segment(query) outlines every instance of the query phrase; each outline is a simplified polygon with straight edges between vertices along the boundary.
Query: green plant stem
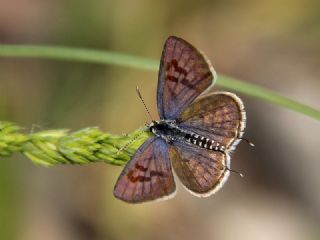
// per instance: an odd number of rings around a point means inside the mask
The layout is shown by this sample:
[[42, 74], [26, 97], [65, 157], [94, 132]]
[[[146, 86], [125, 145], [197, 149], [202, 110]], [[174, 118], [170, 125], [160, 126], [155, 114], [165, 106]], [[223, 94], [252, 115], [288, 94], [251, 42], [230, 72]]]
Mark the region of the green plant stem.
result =
[[[95, 127], [87, 128], [71, 133], [63, 129], [43, 131], [31, 134], [24, 134], [19, 126], [11, 122], [0, 121], [0, 157], [6, 157], [11, 156], [14, 152], [19, 152], [23, 154], [35, 163], [44, 166], [53, 166], [63, 164], [85, 164], [93, 162], [103, 162], [115, 165], [124, 165], [129, 161], [139, 147], [146, 139], [150, 137], [150, 133], [145, 128], [139, 129], [127, 135], [113, 135], [108, 133], [104, 133]], [[127, 147], [119, 151], [123, 146]], [[133, 138], [135, 141], [131, 142]]]
[[22, 45], [6, 45], [0, 44], [0, 56], [7, 57], [34, 58], [41, 58], [55, 60], [64, 60], [85, 62], [89, 63], [106, 64], [129, 67], [147, 70], [157, 70], [159, 62], [157, 61], [135, 56], [133, 56], [116, 52], [98, 50], [84, 49], [80, 48], [60, 47], [56, 46]]
[[281, 95], [274, 91], [263, 88], [257, 85], [244, 82], [230, 77], [222, 76], [222, 79], [220, 79], [219, 84], [220, 86], [240, 92], [250, 96], [256, 97], [261, 99], [275, 104], [308, 116], [312, 118], [320, 120], [320, 111], [307, 105], [301, 103]]
[[[81, 49], [67, 47], [20, 45], [12, 45], [0, 44], [0, 56], [7, 57], [36, 58], [43, 58], [57, 60], [62, 60], [79, 61], [91, 63], [106, 64], [110, 64], [115, 65], [155, 71], [158, 70], [159, 61], [114, 52], [97, 50]], [[298, 112], [315, 119], [320, 120], [320, 111], [316, 109], [286, 97], [274, 91], [249, 83], [245, 82], [226, 76], [220, 75], [217, 82], [217, 85], [251, 96], [259, 98], [263, 100], [286, 108]]]

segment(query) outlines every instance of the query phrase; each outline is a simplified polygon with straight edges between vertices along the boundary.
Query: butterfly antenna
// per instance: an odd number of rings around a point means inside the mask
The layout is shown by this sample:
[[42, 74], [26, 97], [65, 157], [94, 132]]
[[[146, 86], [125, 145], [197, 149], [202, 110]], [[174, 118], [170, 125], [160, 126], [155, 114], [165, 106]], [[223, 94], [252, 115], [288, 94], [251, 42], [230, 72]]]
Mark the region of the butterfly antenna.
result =
[[118, 149], [117, 153], [116, 153], [117, 155], [125, 149], [131, 144], [135, 141], [144, 133], [144, 128], [139, 134], [134, 137], [127, 143], [125, 145]]
[[242, 173], [235, 170], [231, 169], [227, 167], [226, 166], [226, 170], [227, 170], [234, 173], [238, 174], [239, 176], [243, 178], [244, 177], [244, 173], [243, 175]]
[[138, 96], [142, 102], [147, 112], [149, 117], [152, 122], [154, 121], [145, 103], [143, 98], [142, 97], [142, 96], [138, 87], [137, 85], [136, 89], [136, 93], [137, 91]]
[[255, 147], [255, 144], [249, 140], [245, 138], [238, 138], [242, 140], [243, 140], [248, 143], [251, 147]]

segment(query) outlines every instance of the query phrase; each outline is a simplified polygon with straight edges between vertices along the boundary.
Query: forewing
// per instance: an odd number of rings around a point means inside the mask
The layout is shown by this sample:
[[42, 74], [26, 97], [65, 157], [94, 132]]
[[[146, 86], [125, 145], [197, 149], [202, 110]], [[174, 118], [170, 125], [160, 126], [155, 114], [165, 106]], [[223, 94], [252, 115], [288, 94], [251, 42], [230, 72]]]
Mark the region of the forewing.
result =
[[168, 119], [172, 120], [176, 119], [187, 106], [198, 96], [211, 85], [212, 85], [215, 79], [215, 73], [208, 60], [194, 47], [183, 39], [171, 36], [166, 41], [162, 54], [159, 73], [157, 96], [157, 101], [159, 114], [161, 119]]
[[183, 142], [174, 142], [172, 147], [170, 149], [170, 155], [173, 167], [177, 175], [185, 187], [192, 193], [197, 196], [204, 197], [211, 195], [220, 189], [226, 181], [229, 175], [230, 161], [229, 154], [217, 151], [208, 151], [207, 149], [201, 148], [195, 145], [187, 144]]
[[227, 151], [232, 150], [238, 142], [242, 135], [244, 130], [246, 117], [242, 101], [234, 94], [226, 92], [218, 92], [200, 98], [188, 107], [177, 120], [180, 127], [184, 129], [213, 140], [220, 145], [224, 146]]
[[175, 184], [168, 152], [168, 146], [165, 141], [157, 137], [153, 137], [143, 144], [138, 150], [132, 160], [129, 161], [119, 177], [114, 189], [114, 196], [124, 201], [132, 203], [136, 203], [154, 200], [156, 199], [165, 197], [171, 195], [175, 192]]

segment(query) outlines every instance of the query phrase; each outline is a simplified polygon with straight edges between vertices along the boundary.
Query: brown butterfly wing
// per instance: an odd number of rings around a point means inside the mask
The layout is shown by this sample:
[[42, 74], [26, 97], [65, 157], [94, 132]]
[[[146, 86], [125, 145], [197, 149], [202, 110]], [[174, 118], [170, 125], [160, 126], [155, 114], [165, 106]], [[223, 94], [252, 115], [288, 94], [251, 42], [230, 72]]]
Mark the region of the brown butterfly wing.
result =
[[192, 193], [197, 196], [204, 197], [211, 195], [220, 189], [226, 181], [229, 175], [229, 171], [226, 169], [230, 167], [230, 156], [226, 153], [215, 151], [209, 151], [206, 149], [201, 148], [195, 145], [186, 144], [183, 142], [175, 141], [170, 149], [170, 155], [173, 167], [177, 175], [185, 187]]
[[199, 135], [213, 140], [223, 146], [228, 151], [232, 150], [236, 145], [243, 134], [246, 117], [242, 101], [234, 94], [226, 92], [217, 92], [200, 98], [190, 105], [181, 115], [177, 120], [178, 123], [181, 128], [195, 133]]
[[114, 189], [114, 196], [124, 201], [132, 203], [136, 203], [154, 200], [160, 198], [171, 196], [175, 191], [175, 184], [168, 152], [168, 146], [165, 141], [157, 137], [153, 137], [146, 141], [138, 150], [133, 158], [127, 164], [119, 177]]
[[166, 42], [163, 51], [160, 65], [157, 95], [157, 101], [159, 114], [161, 119], [166, 119], [175, 120], [189, 105], [192, 101], [211, 85], [212, 85], [215, 80], [215, 73], [208, 60], [193, 46], [181, 38], [170, 36]]

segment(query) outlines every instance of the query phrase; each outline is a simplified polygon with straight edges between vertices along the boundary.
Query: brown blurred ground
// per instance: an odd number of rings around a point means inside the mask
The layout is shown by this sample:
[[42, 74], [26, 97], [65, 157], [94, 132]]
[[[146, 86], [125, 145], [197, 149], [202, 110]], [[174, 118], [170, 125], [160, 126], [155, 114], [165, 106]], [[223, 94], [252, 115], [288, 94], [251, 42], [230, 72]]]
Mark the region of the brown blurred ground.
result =
[[[17, 155], [12, 158], [0, 159], [0, 239], [38, 240], [163, 239], [289, 239], [320, 239], [320, 157], [319, 123], [309, 118], [250, 97], [239, 94], [245, 103], [248, 117], [246, 136], [256, 144], [254, 150], [242, 142], [233, 156], [233, 168], [242, 172], [247, 176], [243, 179], [233, 175], [223, 189], [211, 198], [199, 199], [190, 195], [181, 186], [175, 199], [164, 202], [131, 206], [113, 198], [112, 189], [121, 168], [102, 164], [86, 166], [62, 166], [48, 169], [36, 166], [24, 157]], [[204, 51], [212, 61], [218, 73], [223, 73], [276, 90], [290, 97], [315, 107], [320, 108], [320, 10], [320, 1], [287, 0], [281, 1], [204, 1], [185, 1], [109, 0], [80, 1], [0, 0], [0, 43], [19, 43], [48, 44], [107, 49], [158, 59], [166, 37], [172, 34], [183, 37]], [[126, 133], [144, 124], [146, 115], [135, 93], [135, 86], [139, 85], [152, 112], [156, 116], [155, 94], [157, 81], [157, 73], [110, 66], [42, 60], [8, 59], [0, 58], [0, 119], [14, 121], [30, 130], [35, 123], [35, 130], [59, 128], [77, 129], [89, 126], [98, 126], [107, 132]]]

